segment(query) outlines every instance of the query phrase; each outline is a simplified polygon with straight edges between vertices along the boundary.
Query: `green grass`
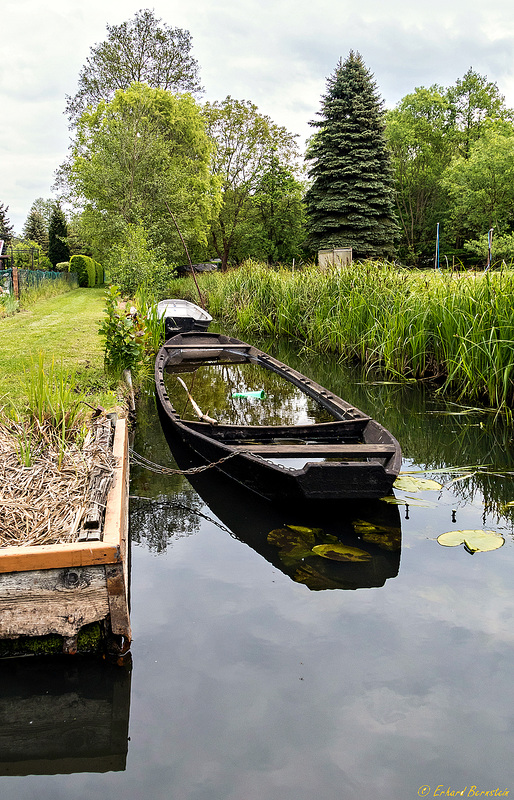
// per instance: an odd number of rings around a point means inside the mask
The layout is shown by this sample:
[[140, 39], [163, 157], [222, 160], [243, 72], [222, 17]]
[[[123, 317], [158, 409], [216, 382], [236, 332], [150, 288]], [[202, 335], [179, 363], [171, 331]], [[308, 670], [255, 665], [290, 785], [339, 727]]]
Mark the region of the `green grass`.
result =
[[116, 400], [111, 379], [104, 372], [103, 342], [98, 333], [104, 310], [104, 290], [100, 288], [90, 289], [76, 289], [53, 297], [42, 299], [13, 316], [0, 319], [0, 409], [13, 405], [23, 411], [28, 401], [27, 376], [37, 367], [41, 353], [46, 364], [54, 363], [56, 368], [71, 376], [79, 389], [85, 392], [87, 400], [92, 405], [113, 406]]

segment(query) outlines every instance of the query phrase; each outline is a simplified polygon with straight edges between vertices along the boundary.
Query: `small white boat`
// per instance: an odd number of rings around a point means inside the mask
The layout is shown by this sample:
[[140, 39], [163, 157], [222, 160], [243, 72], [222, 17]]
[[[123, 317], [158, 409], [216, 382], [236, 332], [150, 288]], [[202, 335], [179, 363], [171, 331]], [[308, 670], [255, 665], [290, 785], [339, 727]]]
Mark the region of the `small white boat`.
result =
[[167, 339], [171, 336], [181, 332], [192, 331], [206, 331], [213, 319], [209, 313], [199, 306], [189, 301], [181, 299], [167, 299], [160, 301], [157, 305], [157, 311], [159, 319], [165, 318], [165, 338]]

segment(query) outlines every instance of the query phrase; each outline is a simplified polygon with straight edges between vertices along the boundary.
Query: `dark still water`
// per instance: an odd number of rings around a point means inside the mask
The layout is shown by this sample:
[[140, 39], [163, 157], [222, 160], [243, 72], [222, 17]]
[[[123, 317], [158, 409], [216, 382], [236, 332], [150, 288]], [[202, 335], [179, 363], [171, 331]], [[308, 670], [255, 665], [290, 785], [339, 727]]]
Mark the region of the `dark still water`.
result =
[[[436, 401], [417, 387], [372, 383], [325, 357], [303, 356], [286, 349], [273, 353], [379, 420], [400, 440], [404, 453], [404, 470], [431, 470], [427, 477], [446, 484], [463, 474], [443, 472], [449, 467], [475, 467], [468, 476], [439, 491], [395, 491], [408, 505], [373, 504], [342, 506], [327, 513], [305, 509], [270, 509], [257, 500], [237, 492], [210, 472], [194, 479], [194, 487], [182, 476], [163, 476], [134, 467], [131, 485], [133, 671], [79, 660], [49, 669], [35, 662], [1, 664], [0, 711], [1, 799], [117, 798], [161, 800], [354, 800], [408, 800], [464, 790], [463, 795], [498, 790], [514, 795], [514, 550], [512, 521], [513, 481], [513, 431], [492, 418]], [[338, 563], [302, 556], [302, 529], [315, 527], [320, 541], [336, 535], [372, 556], [364, 563]], [[151, 397], [140, 408], [134, 449], [150, 460], [171, 467], [175, 465], [163, 437]], [[442, 547], [436, 540], [441, 533], [463, 529], [486, 529], [502, 534], [506, 543], [496, 551], [470, 554], [462, 547]], [[388, 530], [389, 550], [355, 534], [364, 521]], [[267, 538], [286, 524], [300, 528], [296, 552], [280, 546], [280, 534]], [[188, 466], [186, 454], [176, 453], [181, 466]]]

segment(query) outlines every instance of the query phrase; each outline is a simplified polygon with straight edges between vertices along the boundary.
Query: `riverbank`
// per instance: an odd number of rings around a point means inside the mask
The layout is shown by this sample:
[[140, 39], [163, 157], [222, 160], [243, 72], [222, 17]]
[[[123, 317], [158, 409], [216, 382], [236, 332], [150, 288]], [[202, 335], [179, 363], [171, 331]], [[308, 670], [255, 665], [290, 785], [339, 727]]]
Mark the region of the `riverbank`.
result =
[[[321, 353], [331, 352], [382, 370], [385, 375], [398, 379], [435, 380], [440, 391], [467, 402], [478, 402], [508, 412], [514, 403], [513, 359], [514, 335], [514, 310], [511, 299], [514, 292], [514, 272], [506, 270], [488, 273], [407, 270], [387, 263], [367, 262], [322, 272], [315, 266], [300, 270], [272, 269], [255, 262], [248, 262], [236, 271], [199, 275], [201, 290], [207, 295], [209, 312], [217, 319], [234, 328], [245, 338], [257, 335], [288, 336]], [[195, 301], [195, 288], [191, 278], [176, 282], [179, 295]]]
[[27, 400], [27, 378], [42, 353], [44, 364], [51, 364], [53, 359], [56, 369], [70, 376], [75, 387], [86, 394], [87, 400], [91, 405], [108, 407], [116, 404], [116, 382], [107, 377], [104, 371], [103, 341], [98, 333], [105, 305], [103, 288], [74, 290], [41, 300], [22, 311], [11, 316], [0, 319], [0, 408], [14, 406], [23, 410]]

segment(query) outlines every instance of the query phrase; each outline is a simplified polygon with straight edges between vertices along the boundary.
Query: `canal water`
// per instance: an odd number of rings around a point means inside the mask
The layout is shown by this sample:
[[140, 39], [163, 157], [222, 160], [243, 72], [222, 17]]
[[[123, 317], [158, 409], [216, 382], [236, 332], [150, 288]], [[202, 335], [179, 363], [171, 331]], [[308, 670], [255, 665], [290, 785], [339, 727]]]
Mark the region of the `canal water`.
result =
[[[134, 639], [131, 670], [79, 658], [46, 664], [33, 659], [0, 664], [0, 797], [8, 800], [98, 798], [169, 800], [354, 800], [411, 800], [417, 797], [458, 796], [514, 796], [514, 652], [513, 429], [491, 415], [437, 399], [429, 390], [344, 368], [334, 358], [315, 356], [285, 344], [272, 353], [382, 422], [400, 441], [404, 456], [403, 470], [438, 482], [443, 488], [394, 490], [399, 503], [352, 504], [330, 509], [272, 509], [209, 472], [190, 479], [133, 468], [131, 482], [131, 613]], [[141, 456], [169, 468], [191, 466], [194, 462], [183, 452], [171, 455], [160, 428], [151, 391], [141, 400], [133, 448]], [[505, 539], [499, 550], [470, 553], [463, 546], [443, 547], [436, 538], [453, 530], [493, 530]], [[338, 563], [305, 555], [306, 539], [320, 543], [337, 537], [369, 554], [364, 561]], [[294, 548], [284, 547], [283, 528], [297, 538]], [[382, 531], [384, 547], [372, 535]]]

